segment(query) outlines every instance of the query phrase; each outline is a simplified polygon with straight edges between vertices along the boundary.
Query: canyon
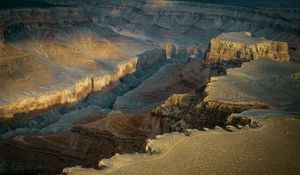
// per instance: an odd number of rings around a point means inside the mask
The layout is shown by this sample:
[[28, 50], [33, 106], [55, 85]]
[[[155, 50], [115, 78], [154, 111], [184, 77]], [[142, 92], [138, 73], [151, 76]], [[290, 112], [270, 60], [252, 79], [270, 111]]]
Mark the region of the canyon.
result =
[[[290, 162], [295, 162], [290, 167], [298, 167], [299, 158], [291, 155], [299, 154], [300, 150], [296, 148], [299, 144], [300, 88], [299, 76], [300, 66], [300, 9], [290, 1], [282, 9], [265, 2], [247, 3], [231, 1], [213, 2], [121, 0], [108, 1], [76, 0], [40, 0], [41, 6], [29, 3], [20, 7], [1, 8], [0, 17], [0, 174], [121, 174], [140, 174], [144, 169], [146, 174], [193, 174], [199, 171], [213, 173], [209, 167], [200, 168], [194, 164], [210, 165], [198, 160], [198, 154], [192, 156], [191, 152], [206, 152], [217, 154], [211, 148], [220, 143], [226, 152], [238, 157], [244, 155], [244, 148], [255, 146], [268, 149], [268, 136], [276, 134], [281, 136], [270, 140], [278, 147], [273, 147], [262, 159], [261, 166], [256, 165], [254, 156], [243, 157], [242, 161], [249, 167], [258, 168], [261, 172], [269, 173], [260, 167], [270, 161], [270, 173], [276, 163], [271, 160], [284, 158], [278, 167], [283, 167]], [[236, 148], [241, 151], [235, 153], [229, 143], [241, 145], [243, 141], [252, 140], [247, 146]], [[173, 170], [159, 171], [163, 168], [160, 164], [167, 165], [175, 156], [177, 161], [172, 163]], [[282, 149], [281, 141], [286, 143], [287, 154], [275, 154], [277, 150]], [[253, 155], [264, 154], [263, 150], [248, 149]], [[187, 165], [182, 172], [178, 170], [180, 162]], [[286, 172], [293, 174], [299, 169], [289, 168]], [[226, 173], [231, 173], [231, 166], [226, 164]], [[255, 142], [255, 135], [262, 139], [261, 143]], [[243, 169], [235, 172], [250, 174]], [[208, 139], [206, 147], [201, 145]], [[224, 159], [218, 153], [216, 158]], [[236, 166], [244, 166], [235, 161]], [[210, 162], [219, 162], [211, 158]], [[179, 153], [189, 151], [185, 154]]]

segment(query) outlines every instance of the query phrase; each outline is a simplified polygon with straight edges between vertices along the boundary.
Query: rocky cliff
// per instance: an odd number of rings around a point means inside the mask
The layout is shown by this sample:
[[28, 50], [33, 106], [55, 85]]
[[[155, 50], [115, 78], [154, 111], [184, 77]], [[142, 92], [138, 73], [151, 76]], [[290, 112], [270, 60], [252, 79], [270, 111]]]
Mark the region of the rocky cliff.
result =
[[254, 37], [248, 32], [245, 33], [223, 33], [218, 36], [210, 41], [209, 50], [207, 54], [207, 62], [212, 64], [233, 61], [249, 61], [255, 59], [264, 58], [268, 58], [277, 61], [289, 61], [290, 57], [288, 52], [289, 50], [287, 42], [281, 42], [269, 40], [262, 38]]

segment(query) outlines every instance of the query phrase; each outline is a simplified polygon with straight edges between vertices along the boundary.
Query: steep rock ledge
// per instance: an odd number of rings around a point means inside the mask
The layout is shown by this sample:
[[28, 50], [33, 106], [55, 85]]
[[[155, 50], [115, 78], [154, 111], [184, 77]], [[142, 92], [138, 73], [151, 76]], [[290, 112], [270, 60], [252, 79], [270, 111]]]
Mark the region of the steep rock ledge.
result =
[[212, 64], [238, 60], [239, 61], [247, 61], [255, 59], [264, 58], [268, 58], [277, 61], [289, 61], [290, 57], [288, 53], [288, 44], [285, 42], [281, 42], [269, 40], [262, 38], [252, 37], [251, 33], [247, 32], [245, 33], [223, 33], [216, 37], [211, 40], [209, 50], [207, 54], [207, 62]]

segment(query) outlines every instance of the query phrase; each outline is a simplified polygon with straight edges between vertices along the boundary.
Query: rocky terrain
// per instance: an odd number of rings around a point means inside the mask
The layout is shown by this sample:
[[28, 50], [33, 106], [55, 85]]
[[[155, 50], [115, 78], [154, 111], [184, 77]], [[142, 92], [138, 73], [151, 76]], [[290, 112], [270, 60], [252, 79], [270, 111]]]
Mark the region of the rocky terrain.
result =
[[[232, 144], [241, 145], [231, 159], [242, 157], [240, 162], [246, 162], [246, 167], [241, 163], [225, 164], [212, 164], [226, 169], [226, 173], [236, 172], [231, 166], [242, 167], [237, 172], [250, 174], [245, 169], [256, 168], [255, 158], [249, 155], [261, 155], [261, 165], [267, 165], [270, 160], [269, 170], [273, 170], [276, 164], [278, 169], [292, 162], [291, 167], [297, 167], [298, 158], [291, 156], [299, 153], [297, 138], [299, 134], [297, 129], [300, 104], [299, 67], [300, 32], [300, 10], [291, 2], [287, 2], [285, 8], [278, 8], [266, 2], [257, 2], [255, 9], [252, 3], [245, 3], [230, 1], [205, 3], [207, 2], [139, 0], [90, 1], [68, 0], [63, 1], [49, 0], [42, 0], [37, 4], [28, 1], [17, 5], [12, 3], [2, 7], [0, 11], [0, 127], [0, 174], [55, 174], [59, 173], [74, 174], [106, 173], [120, 174], [120, 171], [131, 174], [130, 168], [138, 169], [134, 174], [139, 174], [143, 168], [152, 175], [156, 166], [163, 170], [163, 165], [178, 166], [182, 160], [182, 165], [189, 165], [178, 172], [178, 168], [166, 169], [167, 174], [179, 174], [211, 171], [195, 164], [210, 165], [218, 159], [226, 158], [223, 162], [231, 162], [227, 159], [234, 152]], [[188, 138], [180, 134], [170, 134], [160, 140], [146, 141], [158, 135], [171, 132], [183, 132]], [[207, 162], [200, 162], [208, 157], [199, 158], [202, 149], [215, 156]], [[164, 157], [173, 158], [180, 153], [180, 161], [171, 165]], [[282, 142], [286, 143], [287, 154], [275, 154], [276, 150], [283, 149]], [[169, 151], [169, 143], [182, 143], [187, 146], [183, 148], [176, 146]], [[264, 155], [264, 149], [269, 148], [270, 144], [277, 145]], [[287, 169], [286, 173], [293, 174], [298, 169]], [[183, 150], [188, 150], [198, 153], [191, 156]], [[275, 139], [272, 135], [281, 131], [285, 131]], [[227, 154], [217, 154], [222, 147]], [[207, 146], [203, 146], [201, 141], [208, 139]], [[154, 165], [146, 168], [145, 160]], [[256, 142], [255, 136], [259, 136], [263, 142]], [[249, 147], [261, 147], [262, 150], [254, 150]], [[155, 146], [156, 142], [162, 142], [162, 146]], [[221, 147], [214, 147], [218, 141]], [[245, 151], [250, 153], [243, 157]], [[279, 163], [271, 161], [280, 159]], [[214, 129], [217, 131], [203, 132]], [[266, 141], [272, 136], [271, 142]], [[263, 173], [269, 173], [259, 168]], [[136, 152], [141, 154], [130, 155]]]

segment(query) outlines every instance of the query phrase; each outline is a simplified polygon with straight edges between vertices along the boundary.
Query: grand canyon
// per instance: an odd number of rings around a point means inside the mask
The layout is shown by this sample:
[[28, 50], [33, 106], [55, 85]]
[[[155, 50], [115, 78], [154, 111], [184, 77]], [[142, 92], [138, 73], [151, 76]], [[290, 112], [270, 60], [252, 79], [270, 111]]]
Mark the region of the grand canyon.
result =
[[179, 1], [159, 0], [14, 0], [0, 3], [0, 174], [63, 174], [68, 175], [103, 174], [255, 174], [299, 174], [300, 169], [300, 2], [291, 0], [260, 0], [248, 1], [226, 0], [183, 0]]

